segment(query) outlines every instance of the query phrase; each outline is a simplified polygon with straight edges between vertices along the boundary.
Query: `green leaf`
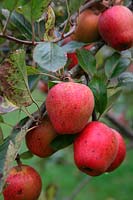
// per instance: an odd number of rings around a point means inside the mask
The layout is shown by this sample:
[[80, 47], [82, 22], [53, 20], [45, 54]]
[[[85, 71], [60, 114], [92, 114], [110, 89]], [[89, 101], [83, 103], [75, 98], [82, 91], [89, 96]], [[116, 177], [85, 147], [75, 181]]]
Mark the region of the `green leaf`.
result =
[[102, 68], [104, 67], [104, 64], [107, 58], [110, 58], [115, 51], [115, 50], [110, 47], [106, 45], [103, 46], [103, 47], [99, 49], [99, 50], [96, 54], [95, 56], [98, 70], [100, 68]]
[[4, 120], [2, 116], [0, 114], [0, 123], [4, 123]]
[[16, 8], [18, 1], [18, 0], [4, 0], [3, 7], [4, 8], [10, 10], [8, 11], [12, 11]]
[[17, 109], [18, 109], [18, 107], [14, 105], [10, 102], [8, 100], [6, 97], [0, 96], [0, 114], [3, 114], [11, 112]]
[[2, 128], [0, 126], [0, 146], [2, 144], [4, 140]]
[[31, 19], [34, 21], [38, 20], [41, 16], [48, 6], [51, 0], [31, 0]]
[[54, 86], [59, 83], [61, 83], [61, 81], [49, 81], [48, 84], [48, 88], [50, 89]]
[[24, 139], [28, 129], [31, 125], [32, 124], [32, 120], [28, 120], [29, 118], [27, 118], [27, 117], [20, 121], [20, 122], [17, 127], [13, 129], [12, 134], [9, 135], [0, 146], [0, 180], [0, 192], [2, 192], [2, 191], [6, 177], [9, 171], [12, 166], [12, 164], [15, 159], [17, 154], [20, 149], [23, 139]]
[[78, 60], [79, 64], [84, 71], [88, 74], [94, 75], [92, 74], [96, 73], [96, 60], [93, 54], [89, 51], [84, 49], [81, 49], [76, 51], [78, 58]]
[[27, 66], [27, 73], [28, 77], [30, 75], [35, 75], [40, 74], [40, 73], [39, 69], [36, 68], [31, 66]]
[[65, 53], [62, 48], [57, 45], [58, 44], [47, 42], [43, 42], [39, 44], [35, 47], [33, 54], [34, 61], [43, 69], [44, 69], [48, 71], [55, 72], [60, 69], [66, 64], [67, 58]]
[[106, 111], [105, 112], [109, 111], [113, 105], [120, 96], [122, 92], [122, 90], [118, 89], [120, 90], [116, 90], [116, 88], [114, 93], [113, 91], [113, 94], [108, 97], [108, 101]]
[[74, 41], [70, 41], [72, 42], [69, 42], [66, 44], [62, 46], [63, 50], [68, 53], [71, 53], [75, 51], [75, 50], [80, 48], [84, 46], [86, 44], [84, 43]]
[[130, 89], [130, 88], [133, 89], [133, 73], [129, 72], [124, 72], [126, 73], [122, 73], [118, 78], [118, 84], [119, 88], [120, 86], [124, 86]]
[[72, 14], [77, 11], [78, 11], [78, 10], [83, 3], [85, 3], [86, 0], [69, 0], [69, 9], [71, 13]]
[[107, 59], [105, 63], [105, 73], [108, 78], [111, 78], [114, 71], [119, 61], [121, 55], [119, 53], [115, 52], [112, 56]]
[[18, 107], [24, 106], [28, 106], [32, 104], [32, 101], [28, 85], [27, 73], [26, 69], [25, 60], [25, 54], [24, 50], [21, 49], [16, 51], [10, 55], [10, 59], [5, 61], [4, 62], [0, 68], [0, 88], [1, 92], [3, 95], [5, 97], [11, 102]]
[[68, 146], [73, 143], [74, 139], [76, 136], [75, 135], [71, 135], [65, 134], [67, 135], [60, 135], [55, 138], [50, 145], [52, 146], [52, 149], [53, 147], [55, 151], [59, 150]]
[[120, 61], [118, 63], [112, 74], [112, 77], [116, 77], [126, 70], [130, 64], [130, 60], [131, 59], [122, 57], [118, 60]]
[[29, 0], [19, 0], [18, 2], [18, 6], [23, 6], [31, 1]]
[[11, 16], [10, 21], [10, 23], [14, 26], [15, 26], [16, 29], [22, 34], [21, 37], [25, 37], [23, 38], [30, 40], [32, 39], [32, 30], [31, 25], [23, 15], [19, 13], [14, 11]]
[[126, 70], [128, 67], [130, 63], [130, 59], [121, 54], [120, 54], [116, 52], [111, 56], [111, 57], [106, 60], [105, 65], [105, 73], [108, 78], [112, 78], [116, 77]]
[[23, 159], [29, 159], [33, 157], [33, 154], [29, 151], [25, 151], [27, 152], [22, 152], [24, 153], [20, 154], [20, 158]]
[[44, 40], [47, 41], [53, 40], [55, 37], [54, 31], [55, 25], [55, 16], [54, 11], [51, 6], [48, 7], [47, 16], [47, 20], [45, 24], [45, 29]]
[[92, 80], [89, 82], [89, 86], [93, 92], [95, 99], [95, 105], [96, 111], [100, 113], [100, 115], [103, 113], [106, 108], [107, 104], [107, 89], [104, 78], [101, 76], [96, 76], [98, 75], [94, 76]]

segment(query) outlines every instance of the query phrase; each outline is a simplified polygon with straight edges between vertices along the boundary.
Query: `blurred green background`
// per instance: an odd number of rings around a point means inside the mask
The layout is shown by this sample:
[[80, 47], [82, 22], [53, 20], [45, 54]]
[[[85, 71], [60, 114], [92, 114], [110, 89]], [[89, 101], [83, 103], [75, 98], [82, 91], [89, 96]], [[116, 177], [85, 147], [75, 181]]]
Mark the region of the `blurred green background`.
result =
[[[132, 200], [133, 192], [133, 162], [132, 157], [133, 151], [132, 149], [128, 150], [126, 158], [124, 162], [118, 169], [111, 173], [107, 173], [100, 176], [91, 178], [78, 170], [75, 165], [73, 159], [73, 150], [71, 146], [57, 152], [52, 156], [48, 158], [42, 159], [35, 156], [29, 159], [22, 159], [22, 163], [33, 166], [40, 174], [43, 182], [43, 191], [39, 199], [40, 200], [73, 200], [71, 199], [80, 200]], [[4, 115], [4, 120], [10, 124], [16, 124], [19, 120], [25, 116], [25, 114], [18, 111], [14, 111], [14, 112]], [[44, 101], [45, 96], [36, 89], [33, 95], [37, 102], [40, 104]], [[5, 136], [10, 133], [11, 128], [5, 125], [1, 125]], [[121, 110], [123, 103], [123, 97], [121, 97], [118, 102], [117, 108], [117, 112]], [[24, 140], [20, 153], [27, 151], [27, 149]], [[32, 105], [29, 109], [31, 113], [36, 110], [36, 106]], [[0, 199], [0, 200], [4, 199], [1, 194]]]

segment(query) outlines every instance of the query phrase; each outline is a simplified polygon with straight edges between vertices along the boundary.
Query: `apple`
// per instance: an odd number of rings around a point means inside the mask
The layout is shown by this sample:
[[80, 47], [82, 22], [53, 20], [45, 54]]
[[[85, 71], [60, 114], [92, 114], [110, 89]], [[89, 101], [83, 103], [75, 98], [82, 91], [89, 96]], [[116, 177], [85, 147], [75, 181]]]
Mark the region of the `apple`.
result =
[[26, 135], [25, 140], [26, 138], [26, 143], [29, 150], [34, 154], [40, 157], [47, 157], [51, 155], [55, 152], [51, 145], [50, 144], [54, 139], [57, 135], [57, 134], [52, 125], [52, 124], [49, 119], [48, 116], [45, 116], [41, 123], [35, 128], [29, 131]]
[[73, 52], [71, 53], [67, 53], [67, 56], [69, 61], [68, 70], [70, 70], [75, 66], [78, 64], [78, 59], [76, 53], [77, 52]]
[[98, 24], [99, 16], [101, 15], [97, 14], [94, 14], [96, 13], [91, 10], [92, 9], [88, 9], [79, 14], [79, 17], [77, 19], [77, 26], [75, 30], [74, 34], [71, 35], [71, 38], [74, 40], [81, 42], [86, 42], [84, 43], [90, 42], [94, 42], [98, 40], [99, 39]]
[[3, 191], [4, 200], [37, 200], [41, 192], [42, 186], [42, 182], [40, 176], [36, 170], [31, 167], [27, 165], [20, 165], [12, 168], [11, 169], [8, 176], [7, 176], [5, 184]]
[[115, 159], [111, 164], [107, 170], [105, 171], [110, 172], [114, 170], [119, 167], [124, 160], [126, 155], [126, 145], [123, 138], [119, 132], [113, 129], [112, 129], [118, 141], [118, 149]]
[[76, 138], [74, 142], [74, 158], [76, 166], [82, 171], [87, 174], [93, 176], [97, 176], [105, 172], [114, 160], [116, 156], [118, 148], [118, 142], [112, 130], [108, 126], [101, 122], [95, 121], [88, 123], [86, 127], [82, 130]]
[[77, 133], [83, 129], [87, 123], [89, 118], [91, 115], [93, 111], [94, 105], [94, 97], [92, 91], [86, 85], [78, 83], [70, 82], [63, 82], [56, 85], [51, 89], [49, 91], [46, 100], [46, 109], [47, 111], [54, 128], [60, 134], [72, 134]]
[[117, 50], [120, 51], [128, 49], [133, 46], [133, 14], [127, 7], [120, 5], [116, 5], [106, 10], [100, 15], [98, 23], [98, 28], [101, 36], [105, 42], [107, 42], [108, 45]]

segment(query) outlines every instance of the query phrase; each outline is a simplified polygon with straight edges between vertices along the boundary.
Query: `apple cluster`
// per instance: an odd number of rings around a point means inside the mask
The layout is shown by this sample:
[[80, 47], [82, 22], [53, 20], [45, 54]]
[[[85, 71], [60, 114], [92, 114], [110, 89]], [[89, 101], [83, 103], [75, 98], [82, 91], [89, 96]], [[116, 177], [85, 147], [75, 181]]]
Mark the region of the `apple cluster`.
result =
[[[72, 82], [61, 82], [52, 87], [49, 91], [46, 100], [46, 107], [47, 113], [44, 117], [42, 121], [38, 126], [31, 130], [26, 134], [26, 143], [28, 148], [33, 154], [43, 158], [47, 157], [53, 154], [55, 151], [51, 144], [54, 139], [59, 135], [70, 134], [68, 135], [75, 134], [76, 136], [73, 143], [74, 159], [76, 166], [83, 172], [91, 176], [97, 176], [102, 174], [106, 172], [110, 172], [120, 166], [125, 157], [126, 153], [126, 146], [123, 138], [116, 130], [112, 129], [103, 123], [98, 121], [90, 121], [91, 116], [94, 108], [94, 97], [92, 92], [90, 88], [84, 84]], [[5, 186], [3, 191], [4, 199], [7, 200], [23, 200], [21, 199], [30, 200], [36, 200], [39, 196], [41, 191], [42, 185], [41, 179], [39, 175], [32, 167], [21, 164], [17, 166], [12, 168], [6, 180]]]
[[74, 158], [76, 166], [83, 172], [92, 176], [97, 176], [102, 174], [106, 172], [110, 172], [117, 168], [121, 164], [125, 157], [126, 153], [126, 146], [123, 137], [116, 130], [112, 129], [106, 125], [102, 122], [98, 121], [93, 121], [89, 120], [91, 117], [94, 107], [94, 97], [92, 92], [90, 88], [84, 84], [72, 82], [61, 82], [52, 87], [49, 91], [46, 100], [46, 107], [47, 113], [42, 122], [39, 126], [32, 130], [27, 133], [26, 138], [26, 142], [27, 146], [32, 153], [40, 157], [46, 157], [52, 155], [55, 151], [51, 144], [51, 142], [59, 135], [70, 134], [76, 134], [74, 141]]
[[[115, 5], [111, 7], [102, 12], [97, 12], [91, 9], [87, 9], [80, 14], [77, 19], [77, 25], [75, 31], [70, 37], [65, 39], [63, 43], [63, 45], [73, 40], [86, 43], [92, 43], [98, 41], [101, 37], [105, 42], [106, 44], [118, 51], [122, 51], [131, 48], [133, 44], [133, 14], [126, 6], [120, 5]], [[78, 64], [78, 59], [75, 51], [72, 53], [68, 53], [68, 57], [69, 61], [68, 67], [69, 71], [71, 69]], [[88, 49], [92, 46], [88, 45]]]

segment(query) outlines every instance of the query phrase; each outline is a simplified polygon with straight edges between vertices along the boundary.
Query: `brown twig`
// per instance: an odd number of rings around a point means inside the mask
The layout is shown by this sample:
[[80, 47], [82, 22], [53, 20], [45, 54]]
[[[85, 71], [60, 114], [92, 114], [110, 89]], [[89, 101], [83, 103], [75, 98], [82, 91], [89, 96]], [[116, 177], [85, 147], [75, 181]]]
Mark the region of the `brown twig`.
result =
[[[7, 40], [14, 41], [14, 42], [26, 45], [31, 45], [35, 46], [43, 41], [38, 42], [34, 41], [22, 40], [9, 35], [5, 35], [2, 33], [0, 33], [0, 38], [6, 38]], [[62, 39], [62, 36], [51, 41], [51, 42], [55, 43], [60, 41], [65, 38], [69, 36], [74, 32], [75, 28], [75, 26], [73, 26], [71, 30], [65, 34], [64, 34]], [[45, 42], [44, 40], [43, 42]]]
[[91, 0], [89, 1], [85, 4], [82, 6], [81, 5], [80, 12], [80, 13], [87, 9], [88, 8], [92, 7], [94, 5], [99, 2], [102, 2], [102, 0]]
[[20, 155], [18, 153], [15, 159], [17, 163], [18, 166], [21, 166], [22, 164], [21, 160], [20, 159]]

